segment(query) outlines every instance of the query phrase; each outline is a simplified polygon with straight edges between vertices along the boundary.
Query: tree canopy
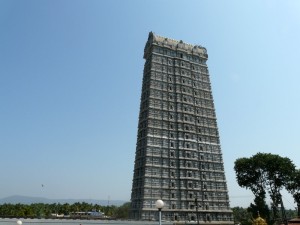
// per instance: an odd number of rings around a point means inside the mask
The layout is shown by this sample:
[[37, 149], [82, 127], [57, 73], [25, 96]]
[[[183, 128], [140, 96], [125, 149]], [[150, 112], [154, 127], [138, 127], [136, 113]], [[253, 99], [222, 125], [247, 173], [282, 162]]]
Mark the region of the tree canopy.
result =
[[266, 211], [266, 206], [265, 202], [266, 194], [268, 193], [273, 203], [272, 208], [274, 215], [275, 219], [278, 218], [278, 205], [282, 204], [280, 191], [285, 187], [285, 188], [290, 184], [291, 186], [291, 190], [296, 190], [292, 185], [291, 179], [292, 180], [296, 170], [294, 165], [292, 161], [288, 158], [273, 154], [267, 153], [258, 153], [249, 158], [240, 158], [235, 161], [235, 165], [234, 167], [236, 174], [237, 181], [240, 186], [251, 190], [255, 197], [254, 201], [259, 211], [264, 212]]

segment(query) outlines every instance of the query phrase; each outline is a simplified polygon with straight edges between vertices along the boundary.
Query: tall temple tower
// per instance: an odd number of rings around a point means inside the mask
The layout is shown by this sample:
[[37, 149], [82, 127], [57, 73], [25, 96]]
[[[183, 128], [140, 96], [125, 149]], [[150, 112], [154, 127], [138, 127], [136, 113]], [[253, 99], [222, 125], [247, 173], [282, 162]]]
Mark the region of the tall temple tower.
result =
[[144, 51], [145, 64], [144, 68], [135, 161], [131, 200], [131, 218], [137, 220], [156, 220], [158, 216], [158, 211], [155, 207], [156, 200], [161, 199], [166, 204], [162, 210], [162, 219], [169, 221], [190, 221], [214, 224], [233, 224], [233, 218], [229, 203], [228, 193], [224, 170], [223, 162], [209, 75], [206, 63], [208, 56], [205, 48], [197, 45], [193, 45], [160, 36], [150, 32]]

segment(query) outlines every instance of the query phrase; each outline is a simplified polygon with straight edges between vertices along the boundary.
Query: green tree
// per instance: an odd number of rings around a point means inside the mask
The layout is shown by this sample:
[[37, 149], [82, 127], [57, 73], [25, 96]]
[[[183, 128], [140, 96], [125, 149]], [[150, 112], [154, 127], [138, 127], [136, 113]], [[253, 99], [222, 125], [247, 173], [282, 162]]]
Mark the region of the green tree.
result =
[[252, 158], [241, 158], [236, 160], [235, 163], [234, 169], [236, 173], [236, 178], [239, 185], [240, 186], [247, 189], [250, 189], [254, 195], [255, 198], [254, 201], [257, 208], [256, 212], [252, 215], [254, 216], [257, 214], [257, 210], [260, 211], [261, 215], [264, 217], [269, 217], [269, 214], [264, 214], [269, 212], [265, 210], [266, 203], [265, 201], [266, 195], [265, 186], [266, 186], [264, 174], [262, 169], [257, 162], [255, 158], [251, 157]]
[[29, 217], [30, 218], [34, 217], [34, 214], [31, 206], [29, 205], [25, 205], [24, 208], [24, 215], [27, 219]]
[[66, 203], [62, 205], [61, 213], [65, 215], [69, 215], [70, 211], [70, 207], [71, 208], [69, 204], [67, 203]]
[[129, 202], [124, 203], [122, 206], [121, 206], [116, 209], [115, 216], [118, 219], [128, 219], [129, 217], [129, 213], [130, 205], [131, 203]]
[[259, 199], [254, 199], [254, 205], [252, 202], [250, 205], [247, 209], [247, 210], [250, 214], [251, 212], [252, 218], [257, 218], [258, 214], [258, 212], [260, 216], [265, 219], [268, 224], [273, 224], [273, 222], [270, 215], [271, 215], [270, 210], [267, 204], [263, 201], [265, 203], [259, 202], [261, 203], [257, 203], [257, 201], [262, 201]]
[[109, 205], [111, 206], [106, 206], [102, 209], [105, 210], [102, 212], [104, 212], [106, 216], [113, 217], [116, 215], [116, 211], [117, 207], [113, 205]]
[[297, 214], [299, 218], [300, 216], [300, 169], [299, 169], [294, 172], [290, 181], [287, 186], [287, 190], [293, 195], [294, 200], [297, 205], [298, 210]]
[[[237, 181], [240, 186], [251, 190], [255, 197], [254, 201], [259, 210], [261, 214], [265, 211], [265, 204], [266, 192], [268, 192], [273, 202], [272, 207], [274, 219], [278, 219], [279, 216], [278, 205], [282, 204], [280, 191], [285, 187], [286, 187], [295, 171], [295, 166], [289, 158], [283, 157], [276, 155], [268, 153], [259, 153], [249, 158], [241, 158], [236, 160], [234, 168], [235, 169]], [[265, 217], [269, 217], [269, 215], [264, 215]]]
[[284, 206], [283, 205], [282, 200], [280, 192], [284, 187], [286, 187], [290, 180], [292, 175], [293, 174], [295, 170], [295, 166], [289, 158], [278, 156], [279, 155], [267, 154], [260, 153], [255, 156], [255, 157], [259, 157], [261, 161], [261, 165], [263, 168], [265, 172], [266, 176], [266, 186], [268, 187], [268, 191], [273, 203], [273, 211], [275, 219], [279, 218], [278, 205]]
[[247, 225], [252, 225], [252, 214], [248, 210], [241, 207], [235, 207], [233, 208], [232, 208], [234, 219], [234, 224]]
[[78, 202], [75, 203], [70, 206], [70, 212], [75, 213], [73, 212], [77, 212], [81, 210], [80, 203]]
[[10, 204], [3, 204], [2, 206], [1, 204], [0, 213], [1, 217], [9, 217], [14, 216], [14, 205]]
[[14, 214], [15, 216], [20, 218], [25, 217], [25, 209], [24, 205], [20, 204], [16, 204], [14, 210], [15, 211]]

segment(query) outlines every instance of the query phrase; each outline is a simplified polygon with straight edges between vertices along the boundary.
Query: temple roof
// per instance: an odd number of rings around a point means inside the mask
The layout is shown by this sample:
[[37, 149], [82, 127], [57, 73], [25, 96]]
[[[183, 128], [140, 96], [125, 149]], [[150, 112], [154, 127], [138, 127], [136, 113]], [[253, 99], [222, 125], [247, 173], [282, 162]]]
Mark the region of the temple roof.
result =
[[262, 218], [259, 216], [253, 221], [253, 223], [251, 224], [256, 225], [267, 225], [266, 221]]
[[152, 32], [149, 33], [148, 41], [149, 45], [151, 43], [162, 46], [171, 48], [171, 49], [184, 51], [185, 52], [196, 55], [203, 56], [207, 57], [207, 53], [206, 48], [205, 48], [200, 45], [194, 45], [186, 43], [181, 40], [180, 41], [160, 36]]
[[300, 218], [298, 217], [299, 218], [294, 218], [288, 221], [288, 224], [294, 224], [292, 225], [296, 224], [299, 224], [300, 225]]

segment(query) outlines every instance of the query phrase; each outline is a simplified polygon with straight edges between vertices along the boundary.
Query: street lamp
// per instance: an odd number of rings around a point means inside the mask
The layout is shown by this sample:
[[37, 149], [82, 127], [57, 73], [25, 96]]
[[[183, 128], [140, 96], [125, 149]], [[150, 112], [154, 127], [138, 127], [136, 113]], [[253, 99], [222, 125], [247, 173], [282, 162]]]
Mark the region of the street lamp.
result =
[[159, 212], [159, 225], [161, 225], [161, 210], [164, 206], [164, 202], [161, 200], [157, 200], [155, 204], [155, 205]]

